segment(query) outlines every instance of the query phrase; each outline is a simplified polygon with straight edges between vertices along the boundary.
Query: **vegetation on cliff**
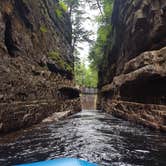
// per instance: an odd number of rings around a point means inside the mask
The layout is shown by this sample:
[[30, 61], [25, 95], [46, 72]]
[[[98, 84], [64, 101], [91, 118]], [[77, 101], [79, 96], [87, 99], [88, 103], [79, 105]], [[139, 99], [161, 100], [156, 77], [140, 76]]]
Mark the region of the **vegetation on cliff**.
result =
[[109, 34], [110, 36], [112, 29], [111, 21], [111, 17], [113, 8], [113, 0], [99, 0], [100, 4], [101, 14], [96, 20], [99, 25], [98, 33], [97, 35], [97, 39], [93, 45], [92, 45], [89, 56], [89, 59], [91, 63], [91, 66], [97, 70], [98, 70], [99, 67], [101, 63], [105, 52], [105, 49], [109, 43], [110, 46]]
[[[166, 38], [166, 24], [165, 20], [166, 16], [166, 1], [140, 0], [115, 0], [114, 3], [113, 12], [108, 12], [108, 16], [101, 25], [102, 26], [106, 27], [112, 24], [112, 28], [108, 28], [109, 34], [99, 30], [99, 34], [97, 42], [93, 48], [90, 57], [95, 67], [99, 69], [98, 94], [98, 108], [109, 112], [114, 115], [156, 129], [165, 130], [165, 113], [161, 113], [164, 107], [165, 110], [166, 96], [166, 87], [165, 89], [166, 81], [166, 75], [165, 71], [166, 64], [164, 59], [165, 55]], [[100, 37], [101, 35], [106, 34], [104, 37]], [[107, 13], [104, 9], [103, 13]], [[163, 105], [161, 109], [159, 105]], [[107, 3], [106, 8], [107, 10]]]
[[[80, 0], [64, 0], [59, 2], [60, 5], [62, 9], [68, 13], [70, 17], [72, 25], [72, 54], [74, 54], [75, 60], [75, 76], [76, 84], [83, 86], [93, 87], [97, 87], [98, 78], [98, 74], [97, 73], [98, 67], [101, 63], [104, 53], [105, 48], [110, 41], [108, 39], [110, 34], [112, 30], [112, 27], [110, 19], [111, 19], [113, 4], [113, 0], [94, 0], [96, 1], [88, 0], [84, 1]], [[90, 18], [92, 16], [84, 17], [85, 12], [84, 9], [86, 4], [90, 5], [90, 9], [94, 10], [94, 9], [99, 11], [99, 16], [95, 19], [95, 23], [98, 24], [98, 31], [97, 38], [95, 41], [91, 39], [91, 36], [92, 32], [87, 30], [86, 29], [83, 25], [83, 22]], [[79, 55], [80, 43], [86, 42], [85, 41], [90, 43], [91, 47], [89, 55], [89, 65], [85, 65], [83, 61], [79, 58]], [[58, 11], [56, 11], [57, 15], [60, 15]], [[87, 49], [85, 48], [80, 48], [83, 49]]]
[[[87, 1], [83, 3], [89, 2], [87, 3], [89, 4], [91, 9], [94, 9], [99, 10], [100, 15], [96, 17], [95, 22], [98, 26], [97, 39], [91, 43], [91, 47], [88, 58], [90, 63], [88, 67], [84, 67], [82, 66], [86, 66], [81, 63], [76, 63], [75, 70], [75, 75], [77, 84], [84, 86], [93, 87], [97, 87], [98, 77], [98, 70], [103, 58], [105, 50], [105, 49], [109, 43], [110, 45], [109, 35], [111, 34], [112, 28], [111, 22], [111, 18], [113, 7], [113, 0], [98, 0], [94, 1], [88, 0]], [[90, 74], [85, 74], [85, 73], [89, 73]], [[84, 79], [85, 81], [82, 80]], [[82, 74], [81, 72], [82, 70]], [[83, 74], [83, 78], [82, 76]]]
[[74, 55], [75, 65], [75, 80], [77, 85], [91, 87], [96, 87], [97, 85], [97, 72], [90, 67], [91, 66], [86, 66], [79, 56], [79, 49], [87, 49], [85, 48], [81, 48], [80, 43], [82, 43], [87, 42], [92, 43], [92, 39], [91, 38], [92, 32], [88, 30], [84, 27], [83, 22], [91, 18], [88, 17], [86, 16], [85, 15], [84, 7], [87, 2], [80, 0], [65, 0], [63, 1], [67, 6], [67, 11], [70, 17], [72, 25], [72, 54]]

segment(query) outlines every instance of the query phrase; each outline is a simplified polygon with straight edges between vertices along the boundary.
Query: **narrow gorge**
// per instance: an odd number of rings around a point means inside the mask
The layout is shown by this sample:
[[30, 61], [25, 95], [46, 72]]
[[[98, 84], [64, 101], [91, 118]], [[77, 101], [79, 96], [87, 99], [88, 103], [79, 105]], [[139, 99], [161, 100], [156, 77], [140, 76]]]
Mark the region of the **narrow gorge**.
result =
[[71, 166], [166, 166], [166, 0], [0, 0], [0, 118], [0, 166]]
[[[76, 84], [74, 80], [74, 58], [72, 44], [72, 24], [68, 13], [64, 11], [63, 6], [60, 5], [58, 0], [35, 0], [1, 0], [0, 13], [0, 53], [1, 57], [0, 66], [0, 132], [7, 132], [17, 130], [40, 122], [47, 117], [57, 113], [58, 118], [69, 115], [75, 112], [81, 111], [81, 104], [79, 95], [80, 90], [76, 88]], [[99, 110], [104, 110], [114, 115], [149, 127], [155, 129], [166, 131], [166, 2], [163, 0], [156, 1], [152, 0], [114, 0], [112, 15], [108, 18], [111, 26], [111, 31], [107, 36], [107, 43], [104, 47], [102, 59], [99, 66], [98, 95], [97, 106]]]
[[153, 129], [158, 129], [166, 132], [166, 0], [115, 0], [112, 16], [111, 18], [112, 30], [109, 36], [108, 43], [104, 50], [104, 56], [99, 71], [99, 83], [98, 108], [106, 111], [118, 117], [147, 126]]
[[75, 84], [73, 80], [74, 74], [74, 58], [72, 54], [71, 42], [72, 38], [71, 33], [71, 23], [69, 17], [59, 4], [59, 0], [0, 0], [0, 54], [1, 58], [0, 65], [0, 132], [7, 132], [16, 130], [27, 127], [40, 122], [45, 118], [55, 113], [60, 113], [68, 115], [81, 110], [79, 95], [79, 90], [75, 88]]

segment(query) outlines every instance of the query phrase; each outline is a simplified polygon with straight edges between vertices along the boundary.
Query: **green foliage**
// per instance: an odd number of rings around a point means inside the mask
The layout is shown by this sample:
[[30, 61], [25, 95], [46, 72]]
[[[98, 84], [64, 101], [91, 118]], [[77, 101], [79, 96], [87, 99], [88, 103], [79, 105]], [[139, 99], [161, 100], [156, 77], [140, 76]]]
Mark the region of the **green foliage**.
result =
[[113, 42], [111, 41], [110, 40], [110, 35], [112, 31], [112, 27], [110, 19], [111, 19], [113, 7], [113, 0], [101, 0], [103, 10], [102, 10], [103, 12], [101, 16], [97, 18], [97, 20], [100, 26], [98, 30], [98, 35], [97, 39], [95, 43], [91, 48], [89, 56], [89, 59], [91, 63], [91, 66], [97, 70], [101, 64], [103, 57], [105, 53], [105, 49], [108, 44], [110, 45]]
[[60, 0], [62, 1], [67, 5], [68, 9], [68, 13], [70, 17], [72, 25], [72, 52], [76, 57], [76, 52], [78, 53], [80, 48], [79, 47], [80, 43], [85, 42], [92, 42], [91, 38], [92, 32], [90, 30], [86, 30], [86, 28], [84, 24], [84, 21], [88, 18], [83, 15], [85, 14], [83, 9], [85, 4], [87, 3], [87, 1], [77, 0]]
[[62, 1], [61, 2], [60, 0], [59, 5], [61, 8], [62, 10], [63, 8], [63, 11], [67, 12], [68, 8], [66, 4]]
[[91, 67], [87, 67], [82, 63], [75, 63], [75, 80], [77, 85], [87, 87], [95, 87], [93, 88], [97, 87], [98, 77], [97, 71], [92, 69]]
[[66, 13], [68, 9], [67, 3], [66, 3], [62, 0], [59, 1], [59, 6], [55, 6], [54, 10], [55, 12], [55, 13], [59, 19], [62, 19], [63, 15], [63, 13]]
[[111, 32], [112, 31], [112, 27], [109, 23], [108, 25], [101, 26], [98, 31], [98, 37], [100, 41], [101, 42], [103, 43], [101, 44], [105, 44], [107, 42], [108, 36]]
[[55, 6], [54, 10], [55, 12], [55, 13], [59, 19], [62, 19], [64, 11], [65, 12], [67, 12], [68, 8], [68, 7], [64, 1], [62, 0], [59, 1], [59, 6]]
[[54, 10], [56, 15], [60, 20], [63, 16], [63, 11], [60, 9], [56, 7], [55, 8]]
[[103, 11], [104, 9], [104, 15], [106, 19], [109, 19], [112, 14], [113, 8], [113, 2], [115, 1], [111, 0], [104, 0]]
[[65, 60], [61, 57], [59, 52], [57, 51], [53, 51], [49, 52], [48, 56], [57, 63], [58, 66], [63, 69], [67, 71], [72, 72], [73, 69], [72, 68], [66, 61], [65, 63]]
[[40, 28], [40, 30], [42, 33], [46, 33], [47, 31], [47, 29], [43, 24]]
[[59, 60], [60, 59], [60, 55], [59, 52], [55, 51], [50, 51], [52, 52], [49, 52], [48, 56], [54, 60]]
[[95, 43], [91, 48], [89, 55], [89, 59], [91, 63], [91, 67], [97, 70], [99, 67], [102, 61], [102, 59], [104, 55], [104, 50], [108, 43], [109, 44], [110, 44], [108, 39], [110, 34], [112, 30], [112, 27], [109, 23], [108, 25], [104, 25], [100, 26], [99, 30], [98, 31], [98, 37]]

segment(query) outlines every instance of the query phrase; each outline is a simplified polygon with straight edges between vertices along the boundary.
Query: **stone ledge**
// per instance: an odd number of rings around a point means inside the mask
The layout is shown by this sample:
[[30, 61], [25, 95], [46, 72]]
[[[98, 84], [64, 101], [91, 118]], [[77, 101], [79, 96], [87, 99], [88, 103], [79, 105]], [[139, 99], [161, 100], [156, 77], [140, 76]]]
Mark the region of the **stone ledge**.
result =
[[28, 103], [28, 101], [25, 105], [25, 102], [17, 102], [9, 104], [5, 103], [0, 105], [0, 131], [1, 133], [5, 133], [17, 130], [22, 128], [31, 126], [40, 122], [45, 118], [52, 115], [53, 113], [58, 112], [56, 113], [68, 111], [70, 110], [70, 113], [81, 111], [80, 99], [78, 97], [77, 99], [61, 101], [53, 100], [48, 100], [50, 101], [45, 100], [39, 101], [32, 101]]
[[113, 115], [133, 122], [139, 124], [143, 125], [152, 129], [157, 129], [162, 131], [166, 131], [166, 106], [163, 105], [145, 104], [130, 102], [114, 100], [106, 100], [108, 101], [103, 101], [102, 106], [105, 111], [112, 114]]
[[159, 50], [149, 51], [144, 52], [135, 58], [126, 63], [124, 67], [123, 73], [126, 74], [134, 71], [144, 67], [148, 65], [153, 65], [162, 66], [166, 68], [165, 64], [166, 62], [166, 54], [165, 56], [166, 51], [166, 47], [164, 47]]
[[113, 99], [123, 100], [133, 102], [153, 104], [160, 104], [165, 105], [166, 101], [166, 86], [165, 88], [166, 80], [166, 47], [165, 47], [159, 50], [145, 52], [141, 54], [135, 58], [126, 63], [123, 72], [119, 75], [114, 77], [112, 82], [102, 87], [100, 92], [102, 96], [106, 97]]
[[137, 70], [127, 74], [124, 74], [114, 77], [113, 82], [110, 84], [108, 84], [102, 87], [101, 92], [113, 91], [114, 90], [118, 88], [119, 88], [126, 83], [141, 79], [141, 77], [145, 79], [147, 79], [154, 76], [158, 76], [162, 78], [165, 78], [166, 76], [166, 70], [163, 69], [165, 69], [164, 66], [158, 66], [149, 65], [145, 66]]
[[64, 118], [67, 117], [72, 114], [72, 110], [68, 110], [70, 111], [56, 112], [54, 113], [50, 116], [46, 118], [41, 122], [46, 123], [56, 122], [59, 121], [59, 120]]

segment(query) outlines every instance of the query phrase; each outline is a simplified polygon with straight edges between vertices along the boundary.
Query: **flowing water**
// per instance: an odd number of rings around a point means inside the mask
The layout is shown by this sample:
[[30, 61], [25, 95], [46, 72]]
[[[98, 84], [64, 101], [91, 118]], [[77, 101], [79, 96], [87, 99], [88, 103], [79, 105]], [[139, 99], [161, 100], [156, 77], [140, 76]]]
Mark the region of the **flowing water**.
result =
[[154, 166], [166, 166], [166, 135], [158, 132], [153, 132], [140, 126], [137, 126], [131, 123], [111, 116], [105, 113], [93, 110], [89, 111], [85, 110], [72, 116], [67, 119], [57, 123], [45, 124], [41, 124], [32, 129], [24, 130], [14, 135], [10, 135], [0, 138], [0, 166], [4, 166], [50, 159], [62, 157], [76, 157], [97, 163], [101, 166], [137, 166], [141, 165]]

